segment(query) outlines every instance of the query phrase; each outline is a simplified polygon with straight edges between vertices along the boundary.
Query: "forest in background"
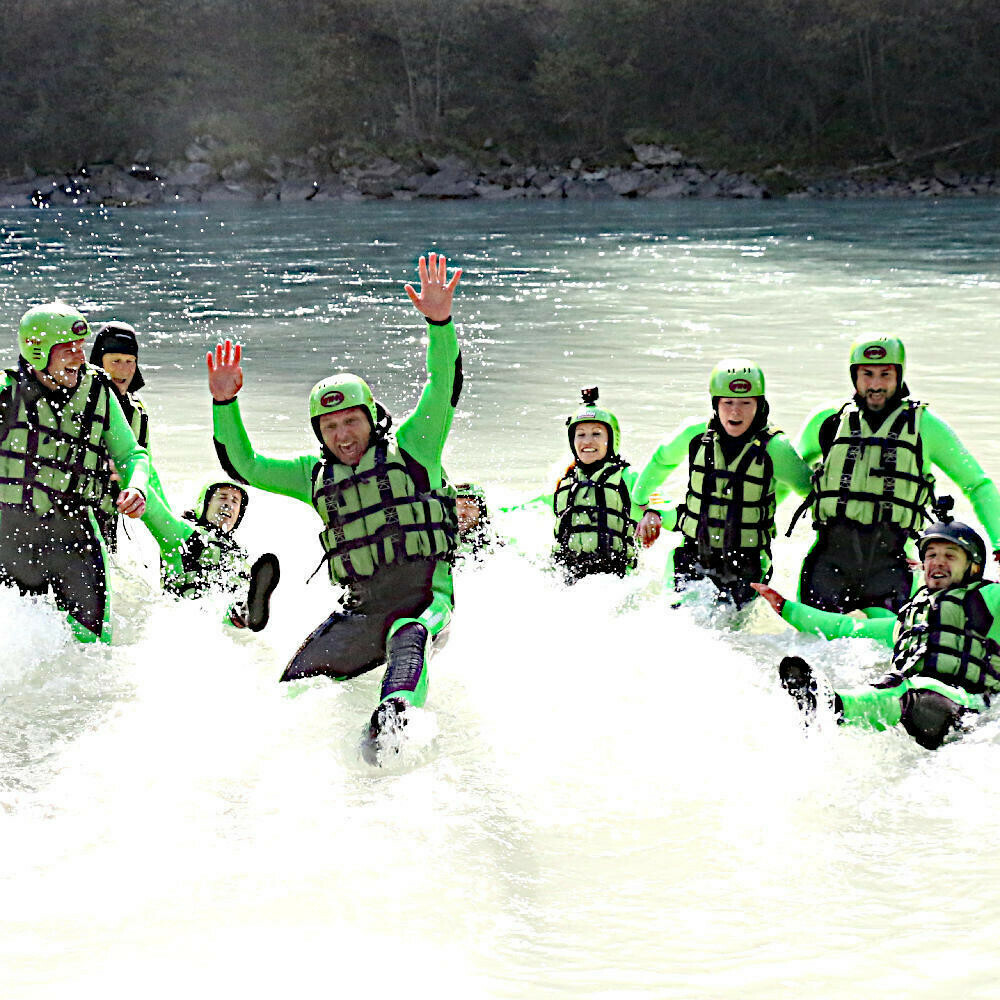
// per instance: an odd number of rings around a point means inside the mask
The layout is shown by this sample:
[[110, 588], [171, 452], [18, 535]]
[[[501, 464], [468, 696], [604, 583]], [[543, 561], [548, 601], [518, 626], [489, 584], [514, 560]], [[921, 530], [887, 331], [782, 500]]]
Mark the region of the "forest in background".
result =
[[522, 161], [559, 162], [575, 155], [595, 164], [630, 160], [627, 140], [663, 142], [737, 169], [761, 169], [780, 162], [794, 169], [843, 170], [859, 164], [906, 165], [931, 157], [971, 170], [994, 169], [1000, 161], [1000, 5], [994, 0], [741, 0], [731, 3], [676, 0], [152, 0], [5, 0], [0, 8], [0, 123], [5, 134], [0, 166], [10, 177], [29, 167], [40, 172], [86, 162], [167, 161], [201, 134], [216, 137], [228, 158], [295, 154], [320, 144], [350, 156], [415, 150], [469, 154], [488, 145]]

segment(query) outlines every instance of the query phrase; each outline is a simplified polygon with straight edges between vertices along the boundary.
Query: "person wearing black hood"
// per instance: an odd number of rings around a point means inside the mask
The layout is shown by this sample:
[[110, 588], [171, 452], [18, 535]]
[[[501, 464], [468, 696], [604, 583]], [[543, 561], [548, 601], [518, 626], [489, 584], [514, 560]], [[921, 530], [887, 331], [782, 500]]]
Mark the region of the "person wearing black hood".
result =
[[[144, 404], [135, 394], [146, 383], [138, 366], [138, 345], [134, 328], [127, 323], [112, 321], [95, 328], [96, 337], [90, 355], [90, 364], [103, 369], [108, 375], [124, 414], [140, 446], [149, 450], [149, 418]], [[107, 547], [113, 553], [117, 548], [118, 513], [115, 503], [120, 492], [119, 478], [113, 464], [109, 462], [105, 492], [95, 514]]]
[[1000, 493], [950, 427], [920, 402], [911, 399], [905, 380], [905, 347], [897, 337], [855, 341], [850, 351], [850, 371], [856, 394], [839, 408], [823, 408], [806, 421], [797, 450], [814, 470], [812, 491], [799, 513], [811, 508], [817, 539], [803, 562], [799, 585], [800, 602], [824, 610], [842, 613], [876, 607], [897, 612], [909, 600], [915, 582], [908, 563], [913, 543], [934, 501], [933, 465], [941, 469], [963, 492], [989, 536], [995, 555], [1000, 544]]
[[774, 511], [791, 489], [803, 497], [809, 491], [809, 470], [782, 432], [770, 425], [763, 370], [747, 359], [725, 359], [716, 366], [708, 380], [714, 414], [709, 421], [686, 422], [669, 442], [659, 447], [639, 477], [632, 496], [641, 505], [686, 458], [688, 465], [688, 485], [684, 501], [671, 512], [676, 522], [665, 526], [683, 533], [685, 539], [668, 561], [667, 576], [676, 590], [684, 590], [686, 584], [708, 578], [719, 591], [719, 600], [742, 608], [757, 596], [750, 585], [771, 578], [771, 541], [775, 534]]

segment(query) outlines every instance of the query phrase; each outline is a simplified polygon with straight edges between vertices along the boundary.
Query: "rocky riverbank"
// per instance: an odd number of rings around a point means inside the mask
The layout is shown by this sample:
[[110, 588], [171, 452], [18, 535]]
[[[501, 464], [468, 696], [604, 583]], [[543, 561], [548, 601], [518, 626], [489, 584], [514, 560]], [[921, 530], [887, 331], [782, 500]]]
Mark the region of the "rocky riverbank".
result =
[[487, 149], [478, 165], [456, 156], [393, 159], [383, 156], [351, 159], [343, 148], [313, 147], [304, 156], [284, 159], [275, 156], [262, 163], [227, 158], [224, 147], [207, 137], [190, 144], [183, 159], [157, 166], [141, 156], [130, 165], [92, 164], [61, 175], [39, 176], [29, 169], [24, 176], [0, 181], [0, 205], [14, 208], [75, 205], [136, 206], [180, 203], [258, 201], [354, 201], [384, 199], [470, 199], [501, 200], [526, 198], [595, 200], [621, 198], [667, 199], [682, 198], [799, 198], [922, 197], [1000, 195], [1000, 172], [971, 176], [941, 166], [924, 176], [843, 176], [819, 180], [798, 177], [778, 165], [759, 176], [701, 166], [676, 148], [650, 144], [631, 145], [632, 161], [626, 165], [596, 167], [574, 158], [568, 165], [519, 165], [505, 152]]

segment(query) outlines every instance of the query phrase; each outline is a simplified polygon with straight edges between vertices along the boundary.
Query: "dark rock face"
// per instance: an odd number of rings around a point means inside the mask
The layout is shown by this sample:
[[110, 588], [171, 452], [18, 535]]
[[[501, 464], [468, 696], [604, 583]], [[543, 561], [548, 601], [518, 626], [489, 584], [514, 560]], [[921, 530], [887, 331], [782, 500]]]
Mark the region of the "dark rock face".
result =
[[689, 159], [677, 148], [649, 143], [632, 145], [633, 163], [625, 166], [593, 165], [575, 156], [568, 165], [517, 165], [503, 149], [491, 153], [492, 165], [478, 167], [454, 155], [438, 157], [420, 154], [403, 162], [384, 156], [349, 165], [345, 148], [313, 147], [301, 156], [286, 158], [271, 156], [256, 166], [245, 158], [226, 159], [223, 147], [211, 136], [200, 136], [188, 145], [183, 158], [162, 165], [152, 162], [146, 149], [127, 165], [102, 163], [61, 175], [38, 176], [29, 166], [22, 177], [0, 180], [0, 204], [12, 207], [82, 205], [119, 206], [226, 201], [353, 201], [379, 199], [481, 199], [493, 201], [527, 198], [564, 198], [577, 200], [707, 198], [759, 199], [770, 198], [962, 197], [1000, 194], [1000, 174], [967, 176], [941, 163], [925, 176], [904, 180], [888, 177], [841, 176], [817, 181], [802, 181], [779, 164], [765, 171], [761, 178], [724, 169], [709, 170]]

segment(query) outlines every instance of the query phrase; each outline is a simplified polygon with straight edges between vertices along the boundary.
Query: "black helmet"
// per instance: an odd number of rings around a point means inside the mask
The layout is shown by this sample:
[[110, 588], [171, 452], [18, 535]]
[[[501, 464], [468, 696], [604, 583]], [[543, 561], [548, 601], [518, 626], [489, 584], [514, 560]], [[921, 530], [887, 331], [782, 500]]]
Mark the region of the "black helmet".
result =
[[946, 522], [939, 522], [931, 525], [921, 535], [917, 544], [919, 555], [923, 560], [927, 545], [936, 540], [955, 544], [965, 551], [971, 563], [979, 565], [978, 572], [970, 573], [971, 579], [981, 579], [986, 561], [986, 546], [984, 540], [973, 528], [959, 521], [954, 520]]

